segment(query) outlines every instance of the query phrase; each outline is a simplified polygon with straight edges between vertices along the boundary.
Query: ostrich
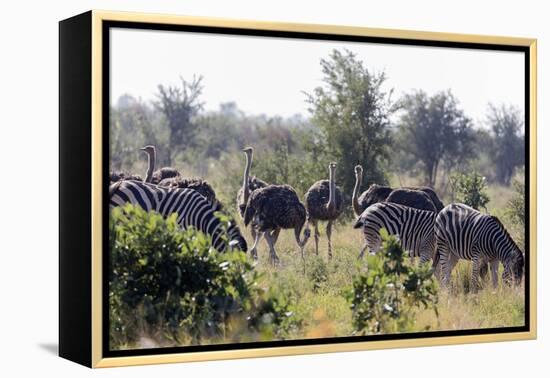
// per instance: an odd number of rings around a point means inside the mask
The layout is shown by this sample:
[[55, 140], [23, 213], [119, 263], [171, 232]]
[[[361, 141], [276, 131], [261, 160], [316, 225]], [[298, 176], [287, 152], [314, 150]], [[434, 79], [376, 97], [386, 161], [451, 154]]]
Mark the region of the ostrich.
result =
[[242, 150], [245, 154], [246, 163], [244, 172], [242, 185], [238, 192], [237, 197], [237, 207], [240, 215], [244, 218], [244, 214], [250, 194], [257, 189], [267, 187], [268, 184], [254, 176], [250, 178], [250, 171], [252, 163], [254, 149], [251, 147], [247, 147]]
[[[242, 185], [237, 194], [236, 202], [238, 211], [242, 218], [244, 219], [245, 211], [251, 194], [258, 189], [267, 187], [269, 185], [262, 180], [254, 176], [250, 178], [250, 171], [252, 163], [254, 149], [251, 147], [247, 147], [242, 150], [245, 155], [245, 167], [243, 177]], [[251, 227], [250, 230], [252, 239], [255, 240], [261, 238], [261, 232], [258, 237], [255, 227]], [[257, 259], [255, 247], [251, 251], [253, 257]]]
[[320, 180], [313, 184], [307, 192], [305, 196], [305, 202], [308, 215], [308, 223], [313, 223], [315, 230], [315, 250], [318, 255], [318, 244], [319, 238], [318, 221], [328, 221], [326, 231], [328, 242], [328, 258], [332, 259], [332, 248], [331, 241], [332, 223], [343, 213], [343, 200], [341, 190], [335, 185], [335, 177], [336, 163], [332, 161], [329, 165], [329, 180]]
[[355, 168], [355, 174], [356, 180], [352, 198], [352, 206], [356, 216], [360, 216], [366, 208], [376, 203], [385, 201], [399, 204], [423, 210], [429, 210], [439, 212], [444, 206], [433, 189], [426, 187], [409, 187], [393, 189], [390, 187], [373, 184], [364, 192], [360, 195], [358, 195], [362, 179], [363, 168], [358, 164]]
[[181, 174], [175, 169], [171, 167], [164, 167], [160, 169], [155, 171], [156, 157], [156, 148], [152, 145], [148, 145], [140, 149], [147, 154], [148, 158], [148, 168], [146, 174], [145, 182], [155, 184], [159, 184], [163, 179], [175, 177]]
[[177, 177], [166, 178], [161, 181], [158, 185], [163, 187], [172, 188], [187, 188], [192, 189], [196, 191], [207, 199], [211, 204], [215, 205], [216, 209], [219, 210], [221, 209], [221, 203], [217, 200], [215, 191], [209, 183], [205, 180], [199, 177], [187, 177], [175, 176]]
[[437, 213], [437, 209], [429, 195], [424, 192], [425, 191], [403, 188], [398, 189], [394, 189], [390, 194], [385, 200], [384, 202], [389, 202], [403, 205], [421, 210], [425, 210], [430, 211]]
[[110, 184], [114, 183], [119, 181], [128, 180], [142, 181], [143, 180], [140, 175], [133, 174], [129, 174], [125, 172], [121, 171], [111, 171], [110, 170], [109, 175]]
[[275, 265], [279, 260], [274, 247], [281, 229], [294, 229], [295, 238], [300, 250], [302, 260], [305, 270], [305, 263], [303, 249], [310, 235], [309, 229], [305, 228], [303, 240], [300, 237], [301, 231], [306, 221], [306, 210], [304, 206], [300, 201], [296, 192], [290, 185], [268, 185], [268, 186], [254, 190], [248, 199], [244, 214], [244, 223], [246, 227], [251, 223], [251, 228], [255, 230], [255, 237], [254, 244], [251, 250], [251, 255], [257, 259], [257, 244], [263, 234], [269, 246], [271, 262]]
[[352, 196], [352, 206], [356, 216], [360, 216], [367, 207], [375, 203], [382, 202], [388, 197], [392, 190], [390, 187], [373, 184], [365, 191], [359, 195], [360, 188], [362, 181], [363, 170], [361, 165], [357, 165], [355, 168], [355, 184]]

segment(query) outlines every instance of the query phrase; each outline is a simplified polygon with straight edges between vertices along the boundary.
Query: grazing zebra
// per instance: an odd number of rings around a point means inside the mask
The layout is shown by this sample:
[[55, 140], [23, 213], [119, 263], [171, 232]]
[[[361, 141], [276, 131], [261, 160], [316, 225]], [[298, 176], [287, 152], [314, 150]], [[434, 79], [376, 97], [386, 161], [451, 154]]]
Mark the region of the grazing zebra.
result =
[[473, 262], [471, 281], [471, 288], [475, 291], [478, 287], [478, 279], [480, 266], [490, 263], [493, 283], [494, 288], [498, 285], [498, 262], [502, 263], [504, 267], [503, 280], [507, 282], [514, 281], [519, 284], [523, 275], [524, 261], [524, 256], [503, 225], [496, 217], [484, 214], [464, 204], [450, 204], [443, 209], [436, 218], [435, 232], [438, 251], [438, 256], [433, 260], [441, 260], [443, 272], [443, 284], [448, 285], [452, 271], [459, 259], [467, 259]]
[[435, 247], [434, 225], [436, 217], [436, 212], [417, 209], [398, 204], [381, 202], [370, 206], [359, 216], [353, 228], [363, 228], [365, 238], [365, 242], [358, 258], [362, 258], [367, 247], [371, 253], [375, 253], [380, 249], [381, 243], [380, 229], [385, 228], [390, 235], [394, 235], [398, 237], [404, 249], [409, 252], [410, 258], [420, 257], [420, 262], [423, 263], [428, 261], [434, 257]]
[[[213, 247], [219, 251], [227, 250], [221, 221], [214, 214], [216, 208], [196, 191], [191, 189], [167, 188], [136, 181], [119, 181], [109, 187], [110, 207], [122, 206], [127, 203], [138, 205], [146, 211], [155, 211], [166, 217], [173, 213], [178, 213], [177, 222], [184, 229], [190, 226], [211, 236]], [[230, 241], [230, 246], [235, 246], [242, 251], [247, 252], [247, 244], [236, 225], [232, 222], [227, 230]]]

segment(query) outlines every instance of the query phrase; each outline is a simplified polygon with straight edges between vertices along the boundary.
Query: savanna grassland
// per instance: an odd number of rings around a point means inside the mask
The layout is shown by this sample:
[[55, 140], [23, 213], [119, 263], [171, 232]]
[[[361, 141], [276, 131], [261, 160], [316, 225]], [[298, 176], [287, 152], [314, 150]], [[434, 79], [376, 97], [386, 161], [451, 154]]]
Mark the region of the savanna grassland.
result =
[[[351, 197], [355, 184], [354, 167], [360, 163], [364, 171], [360, 193], [373, 184], [397, 187], [430, 186], [445, 204], [460, 202], [499, 218], [521, 250], [525, 251], [525, 137], [522, 111], [513, 104], [488, 104], [486, 120], [472, 120], [449, 89], [430, 95], [419, 88], [395, 100], [385, 83], [388, 73], [373, 72], [350, 51], [335, 51], [320, 62], [323, 84], [304, 96], [311, 113], [288, 118], [244, 112], [233, 102], [221, 104], [219, 110], [204, 110], [202, 77], [196, 76], [188, 81], [181, 77], [181, 86], [159, 86], [156, 98], [148, 102], [124, 94], [110, 110], [110, 169], [145, 176], [147, 160], [140, 148], [146, 145], [157, 146], [157, 168], [172, 166], [185, 177], [199, 176], [211, 185], [229, 220], [237, 223], [250, 248], [254, 241], [237, 212], [236, 198], [243, 181], [244, 159], [242, 148], [252, 146], [255, 150], [250, 174], [270, 184], [292, 185], [301, 200], [314, 182], [328, 178], [328, 162], [336, 162], [335, 183], [342, 191], [345, 208], [332, 231], [333, 259], [328, 259], [325, 225], [322, 221], [319, 255], [315, 256], [313, 236], [305, 247], [305, 267], [292, 230], [282, 230], [275, 247], [281, 262], [276, 266], [270, 264], [266, 241], [260, 241], [257, 262], [248, 255], [212, 254], [203, 236], [182, 232], [152, 215], [135, 213], [138, 220], [119, 230], [110, 250], [120, 264], [111, 275], [111, 345], [113, 349], [344, 336], [379, 333], [455, 330], [519, 326], [524, 324], [525, 305], [524, 285], [492, 287], [488, 276], [483, 289], [475, 293], [469, 289], [471, 262], [461, 260], [454, 270], [450, 289], [441, 288], [424, 275], [427, 289], [420, 301], [426, 306], [411, 305], [403, 317], [390, 306], [368, 319], [369, 327], [358, 326], [357, 307], [352, 308], [350, 292], [362, 277], [366, 286], [371, 285], [376, 269], [370, 269], [373, 259], [357, 259], [364, 239], [361, 230], [352, 229]], [[396, 316], [383, 327], [376, 325], [376, 316], [385, 317], [387, 312]], [[126, 230], [144, 230], [147, 249], [135, 241], [145, 237]], [[368, 314], [369, 307], [384, 307], [387, 303], [373, 301], [362, 309]], [[130, 266], [140, 272], [139, 279], [134, 278]], [[175, 247], [166, 252], [164, 239]], [[124, 227], [125, 217], [113, 219]], [[410, 303], [415, 293], [403, 294]], [[410, 273], [425, 274], [413, 267]]]

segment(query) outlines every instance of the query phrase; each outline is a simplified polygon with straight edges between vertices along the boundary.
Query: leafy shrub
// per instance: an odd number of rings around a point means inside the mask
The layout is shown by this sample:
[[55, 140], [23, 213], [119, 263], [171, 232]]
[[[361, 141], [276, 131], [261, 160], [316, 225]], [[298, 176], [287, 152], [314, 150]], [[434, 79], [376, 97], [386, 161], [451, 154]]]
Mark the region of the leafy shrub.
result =
[[309, 280], [313, 285], [313, 291], [316, 292], [325, 286], [328, 280], [329, 272], [327, 264], [322, 257], [317, 256], [313, 256], [310, 260], [308, 270], [308, 276]]
[[516, 228], [519, 235], [518, 245], [524, 246], [525, 240], [525, 209], [526, 205], [525, 198], [525, 183], [523, 178], [525, 172], [521, 171], [517, 178], [513, 182], [515, 192], [513, 196], [508, 203], [506, 211], [506, 215], [510, 218], [512, 225]]
[[375, 255], [368, 256], [367, 260], [368, 268], [367, 272], [359, 275], [354, 279], [352, 288], [347, 294], [347, 299], [351, 303], [353, 328], [355, 333], [364, 334], [372, 334], [405, 332], [413, 330], [415, 319], [415, 310], [422, 308], [433, 308], [437, 317], [437, 293], [438, 289], [436, 281], [432, 274], [429, 264], [414, 266], [410, 264], [408, 255], [404, 251], [396, 238], [387, 234], [386, 230], [381, 231], [383, 243], [381, 250]]
[[[274, 334], [284, 334], [291, 312], [289, 306], [257, 286], [259, 276], [244, 252], [231, 252], [219, 253], [212, 247], [210, 237], [193, 229], [181, 230], [177, 224], [175, 214], [165, 219], [156, 212], [147, 212], [134, 205], [112, 209], [110, 221], [110, 271], [109, 298], [111, 345], [115, 347], [133, 343], [143, 334], [156, 336], [160, 339], [179, 344], [186, 343], [197, 344], [206, 339], [216, 339], [229, 334], [235, 317], [242, 317], [249, 320], [249, 328], [254, 329], [270, 327]], [[271, 312], [268, 322], [260, 323], [255, 320]]]
[[455, 197], [457, 201], [465, 204], [477, 210], [482, 208], [486, 208], [486, 206], [489, 201], [489, 197], [486, 192], [487, 188], [486, 178], [475, 172], [470, 174], [462, 173], [455, 173], [450, 178], [450, 183]]

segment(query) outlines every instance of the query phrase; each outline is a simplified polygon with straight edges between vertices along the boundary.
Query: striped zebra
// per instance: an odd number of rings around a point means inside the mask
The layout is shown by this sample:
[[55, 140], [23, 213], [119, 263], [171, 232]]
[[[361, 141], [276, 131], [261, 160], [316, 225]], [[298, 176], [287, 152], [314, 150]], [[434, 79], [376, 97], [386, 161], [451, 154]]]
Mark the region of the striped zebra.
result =
[[[122, 206], [127, 203], [138, 205], [146, 211], [155, 211], [166, 217], [174, 213], [178, 213], [177, 222], [183, 229], [193, 226], [197, 230], [201, 231], [211, 236], [213, 247], [219, 251], [228, 249], [224, 240], [223, 225], [214, 214], [216, 207], [207, 201], [205, 197], [193, 189], [167, 188], [138, 181], [120, 181], [109, 186], [110, 207]], [[227, 231], [230, 241], [230, 246], [246, 252], [247, 244], [235, 223], [231, 223]]]
[[439, 213], [436, 219], [435, 231], [438, 254], [434, 260], [441, 260], [443, 275], [443, 284], [448, 285], [452, 271], [459, 259], [471, 260], [473, 264], [471, 280], [471, 290], [477, 290], [480, 266], [490, 263], [493, 284], [495, 288], [498, 284], [498, 265], [500, 261], [504, 265], [503, 281], [508, 282], [514, 281], [519, 284], [523, 275], [524, 261], [523, 254], [502, 224], [496, 217], [484, 214], [464, 204], [450, 204]]
[[411, 258], [420, 257], [420, 262], [424, 263], [434, 258], [435, 248], [434, 224], [437, 213], [430, 211], [422, 210], [393, 203], [380, 202], [370, 206], [361, 214], [354, 225], [354, 228], [363, 228], [365, 242], [358, 258], [362, 258], [367, 247], [371, 253], [376, 253], [380, 249], [381, 243], [380, 229], [385, 228], [389, 234], [398, 237], [404, 250], [408, 251]]

